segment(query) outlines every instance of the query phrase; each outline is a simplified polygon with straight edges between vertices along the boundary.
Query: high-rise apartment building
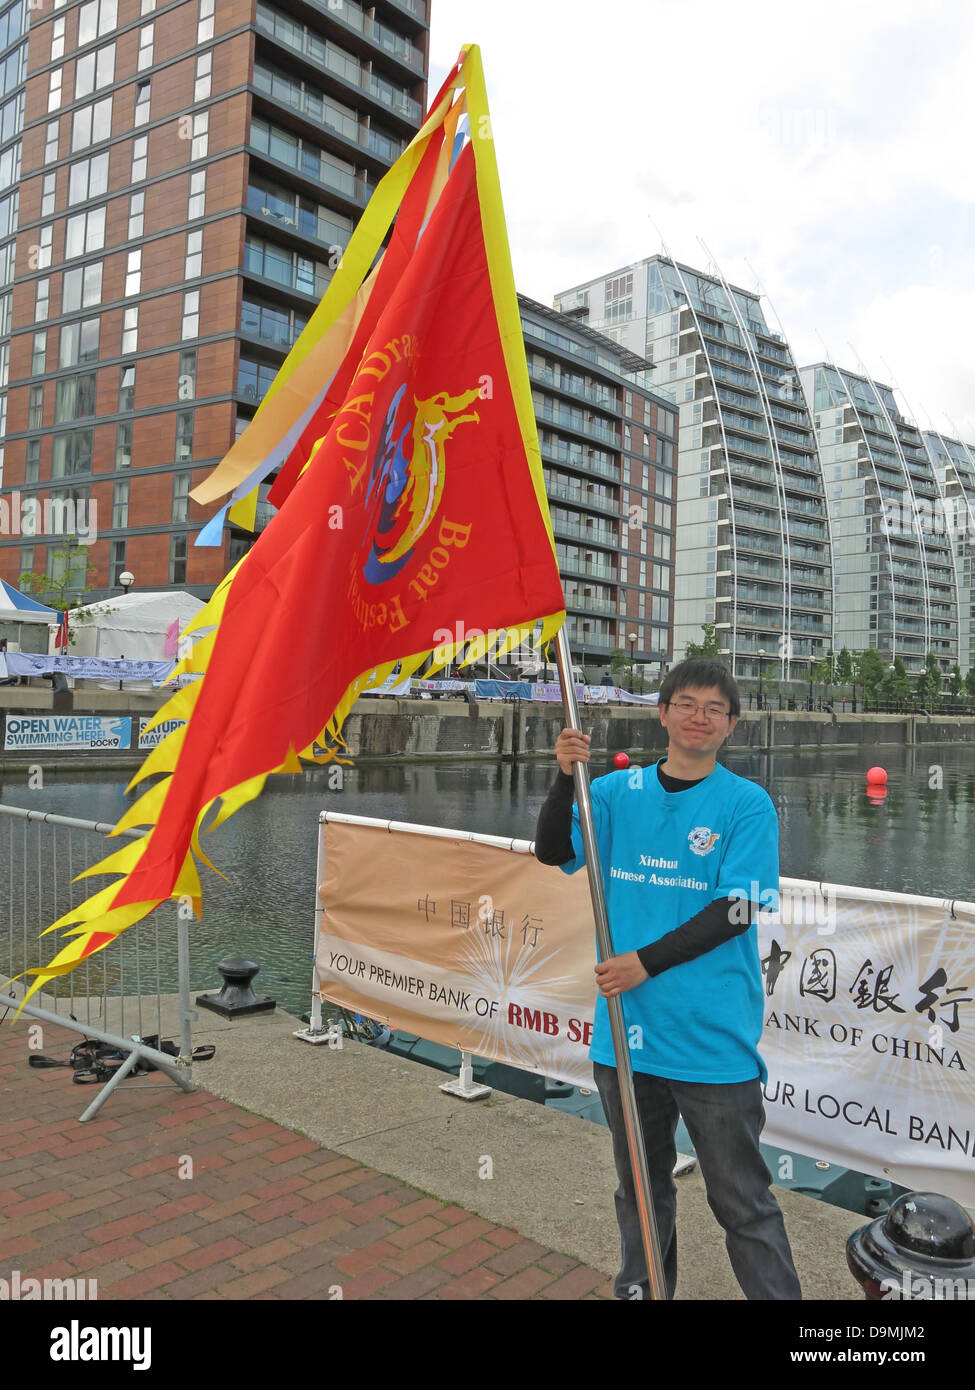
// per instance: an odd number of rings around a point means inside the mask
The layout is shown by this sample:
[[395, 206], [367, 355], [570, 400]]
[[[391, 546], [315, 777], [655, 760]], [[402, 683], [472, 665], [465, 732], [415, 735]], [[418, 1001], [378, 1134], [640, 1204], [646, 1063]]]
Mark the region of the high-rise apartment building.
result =
[[769, 328], [758, 296], [729, 284], [719, 273], [706, 274], [660, 255], [560, 293], [555, 305], [653, 363], [652, 387], [672, 392], [679, 412], [674, 656], [680, 660], [689, 641], [701, 641], [703, 623], [712, 623], [735, 676], [756, 676], [773, 670], [778, 678], [805, 680], [833, 642], [833, 582], [828, 514], [812, 422], [794, 360], [782, 335]]
[[645, 678], [656, 677], [672, 658], [672, 640], [676, 410], [670, 399], [646, 387], [647, 361], [590, 328], [520, 295], [523, 332], [558, 561], [566, 598], [566, 630], [575, 663], [607, 669], [612, 650], [623, 650]]
[[920, 525], [947, 538], [952, 550], [958, 618], [958, 664], [963, 675], [975, 667], [975, 447], [935, 431], [923, 431], [922, 438], [937, 481], [939, 495], [937, 504], [921, 512]]
[[116, 594], [120, 572], [131, 570], [138, 590], [177, 585], [204, 596], [250, 544], [249, 534], [228, 530], [218, 548], [194, 548], [193, 538], [210, 511], [190, 502], [188, 492], [225, 453], [252, 416], [287, 352], [321, 298], [356, 221], [378, 181], [418, 129], [425, 108], [428, 55], [427, 0], [376, 0], [367, 10], [351, 0], [86, 0], [82, 3], [18, 0], [0, 11], [0, 427], [5, 435], [0, 500], [0, 576], [15, 584], [24, 571], [72, 578], [70, 593]]
[[806, 395], [812, 402], [829, 508], [837, 599], [835, 650], [877, 650], [886, 666], [899, 657], [911, 673], [921, 671], [929, 652], [935, 652], [944, 673], [958, 660], [958, 585], [951, 539], [931, 521], [938, 513], [939, 488], [936, 467], [917, 427], [902, 414], [890, 387], [825, 362], [801, 369]]

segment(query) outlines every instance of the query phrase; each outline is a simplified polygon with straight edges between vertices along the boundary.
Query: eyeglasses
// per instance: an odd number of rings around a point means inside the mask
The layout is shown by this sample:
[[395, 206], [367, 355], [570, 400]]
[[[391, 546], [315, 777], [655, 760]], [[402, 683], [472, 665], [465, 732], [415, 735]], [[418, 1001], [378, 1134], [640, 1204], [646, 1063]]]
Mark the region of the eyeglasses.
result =
[[688, 718], [700, 710], [710, 722], [716, 722], [720, 719], [730, 717], [730, 711], [715, 703], [701, 704], [691, 700], [680, 699], [668, 703], [668, 707], [677, 712], [680, 718]]

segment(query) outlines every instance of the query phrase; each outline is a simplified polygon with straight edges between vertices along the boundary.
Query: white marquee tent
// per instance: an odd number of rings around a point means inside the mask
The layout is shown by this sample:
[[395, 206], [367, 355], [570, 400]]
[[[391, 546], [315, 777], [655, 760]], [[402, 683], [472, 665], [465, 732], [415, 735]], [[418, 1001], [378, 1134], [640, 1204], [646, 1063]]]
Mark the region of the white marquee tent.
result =
[[161, 660], [165, 658], [167, 633], [176, 619], [181, 633], [203, 606], [203, 601], [182, 591], [131, 593], [90, 605], [79, 616], [79, 609], [69, 613], [69, 624], [75, 637], [69, 653], [74, 656], [123, 657], [138, 660]]

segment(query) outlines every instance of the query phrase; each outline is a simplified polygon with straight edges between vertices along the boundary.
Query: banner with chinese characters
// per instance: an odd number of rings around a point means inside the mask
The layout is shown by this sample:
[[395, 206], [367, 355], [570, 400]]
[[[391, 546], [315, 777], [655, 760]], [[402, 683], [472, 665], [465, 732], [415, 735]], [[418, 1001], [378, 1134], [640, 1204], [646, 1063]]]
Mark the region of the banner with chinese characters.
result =
[[[975, 1063], [975, 917], [930, 900], [782, 879], [778, 904], [764, 904], [757, 927], [765, 994], [761, 1051], [767, 1067], [764, 1143], [975, 1205], [975, 1117], [971, 1078]], [[595, 997], [593, 918], [585, 872], [568, 877], [506, 847], [379, 826], [326, 821], [317, 966], [322, 998], [426, 1039], [584, 1087], [593, 1087], [588, 1051]]]
[[759, 935], [766, 998], [761, 1052], [767, 1064], [765, 1142], [820, 1158], [913, 1188], [942, 1192], [969, 1206], [975, 1205], [975, 1109], [972, 1080], [975, 1058], [975, 920], [942, 904], [898, 894], [855, 894], [856, 890], [781, 881], [779, 911], [760, 914]]
[[444, 1045], [590, 1089], [594, 1084], [588, 1054], [594, 1007], [594, 940], [590, 905], [583, 883], [539, 864], [532, 856], [477, 842], [329, 821], [324, 823], [324, 877], [319, 891], [323, 909], [317, 954], [321, 995], [341, 1006]]

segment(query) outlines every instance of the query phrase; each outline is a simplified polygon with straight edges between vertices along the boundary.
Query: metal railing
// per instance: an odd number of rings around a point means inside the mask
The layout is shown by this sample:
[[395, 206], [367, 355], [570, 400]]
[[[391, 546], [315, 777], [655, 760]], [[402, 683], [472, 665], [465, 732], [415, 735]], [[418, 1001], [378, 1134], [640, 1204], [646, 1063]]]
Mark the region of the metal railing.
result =
[[[188, 926], [180, 911], [174, 926], [159, 910], [121, 934], [117, 940], [63, 977], [52, 978], [21, 1008], [28, 1016], [79, 1032], [129, 1054], [81, 1116], [82, 1121], [92, 1118], [110, 1093], [138, 1063], [147, 1061], [187, 1091], [194, 1090], [191, 1073], [192, 1052], [191, 1023], [197, 1016], [190, 1006]], [[0, 1007], [19, 1008], [34, 976], [23, 974], [49, 963], [66, 944], [63, 932], [44, 934], [46, 928], [99, 888], [99, 877], [72, 882], [76, 876], [120, 846], [123, 837], [104, 842], [111, 825], [0, 804], [0, 883], [4, 883], [6, 903], [0, 902]], [[154, 1033], [162, 1044], [162, 997], [176, 994], [179, 1002], [179, 1056], [172, 1056], [141, 1041]], [[127, 831], [122, 835], [137, 839], [142, 831]]]

